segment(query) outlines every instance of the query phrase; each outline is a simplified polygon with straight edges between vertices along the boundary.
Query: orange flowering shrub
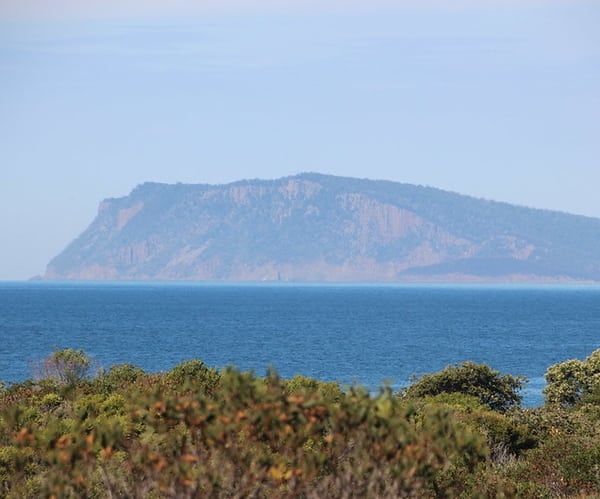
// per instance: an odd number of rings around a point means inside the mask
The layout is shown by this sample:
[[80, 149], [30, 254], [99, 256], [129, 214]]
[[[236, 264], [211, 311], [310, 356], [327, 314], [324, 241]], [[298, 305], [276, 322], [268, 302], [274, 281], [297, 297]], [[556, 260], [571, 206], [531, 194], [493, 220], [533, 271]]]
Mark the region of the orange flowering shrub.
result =
[[[130, 365], [118, 366], [89, 379], [83, 377], [68, 384], [49, 380], [31, 381], [0, 388], [0, 497], [171, 497], [175, 498], [198, 497], [548, 497], [598, 493], [598, 429], [599, 411], [590, 406], [584, 409], [549, 408], [495, 412], [476, 398], [455, 393], [407, 399], [384, 390], [376, 397], [357, 387], [343, 391], [338, 385], [299, 376], [284, 381], [271, 371], [264, 378], [230, 369], [219, 372], [198, 361], [187, 361], [166, 373], [148, 374]], [[577, 442], [578, 453], [569, 442]]]

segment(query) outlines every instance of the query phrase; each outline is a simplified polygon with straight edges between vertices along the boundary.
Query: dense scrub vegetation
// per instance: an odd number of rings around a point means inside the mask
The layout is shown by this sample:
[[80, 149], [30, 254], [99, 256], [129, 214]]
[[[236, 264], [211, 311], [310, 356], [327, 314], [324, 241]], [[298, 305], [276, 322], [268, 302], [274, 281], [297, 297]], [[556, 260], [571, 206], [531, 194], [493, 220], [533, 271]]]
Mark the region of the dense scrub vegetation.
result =
[[600, 488], [600, 349], [584, 361], [567, 361], [547, 369], [546, 405], [533, 409], [521, 409], [519, 391], [526, 380], [469, 362], [423, 377], [398, 394], [384, 387], [376, 397], [357, 387], [346, 388], [300, 376], [285, 381], [272, 371], [261, 377], [231, 369], [216, 371], [198, 360], [187, 361], [164, 373], [151, 374], [126, 363], [90, 376], [90, 360], [83, 351], [69, 349], [55, 352], [42, 363], [41, 378], [7, 386], [0, 384], [0, 497], [515, 497], [598, 497]]

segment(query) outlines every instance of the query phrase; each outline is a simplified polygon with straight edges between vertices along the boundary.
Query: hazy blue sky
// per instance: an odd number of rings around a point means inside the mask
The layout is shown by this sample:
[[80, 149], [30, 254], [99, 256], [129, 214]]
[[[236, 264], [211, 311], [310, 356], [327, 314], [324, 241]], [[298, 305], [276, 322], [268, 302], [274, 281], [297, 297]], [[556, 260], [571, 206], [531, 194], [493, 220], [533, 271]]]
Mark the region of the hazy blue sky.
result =
[[556, 1], [485, 2], [336, 1], [150, 1], [0, 0], [0, 280], [24, 279], [44, 271], [46, 263], [89, 225], [102, 198], [122, 196], [143, 181], [219, 183], [245, 178], [273, 178], [308, 171], [392, 180], [429, 185], [486, 198], [600, 217], [600, 2]]

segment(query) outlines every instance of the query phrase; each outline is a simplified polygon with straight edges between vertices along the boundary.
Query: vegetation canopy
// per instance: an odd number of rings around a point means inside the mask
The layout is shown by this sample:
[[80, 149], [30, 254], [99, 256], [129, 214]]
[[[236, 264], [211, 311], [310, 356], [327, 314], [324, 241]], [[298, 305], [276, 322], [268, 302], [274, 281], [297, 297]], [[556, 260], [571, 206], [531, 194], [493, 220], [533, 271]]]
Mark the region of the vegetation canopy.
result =
[[404, 395], [409, 398], [416, 398], [437, 395], [444, 393], [459, 393], [475, 397], [492, 410], [503, 412], [518, 406], [521, 402], [522, 398], [519, 392], [524, 386], [526, 382], [526, 378], [522, 376], [514, 376], [509, 374], [501, 375], [499, 371], [492, 369], [486, 365], [472, 362], [465, 362], [458, 366], [448, 366], [439, 373], [427, 374], [414, 380], [413, 384], [405, 390]]
[[61, 384], [68, 385], [74, 384], [88, 376], [91, 366], [91, 360], [83, 350], [69, 349], [55, 351], [42, 362], [39, 376], [54, 380]]
[[[90, 359], [83, 351], [70, 349], [53, 352], [46, 361], [48, 377], [10, 385], [0, 383], [0, 497], [97, 497], [166, 498], [207, 497], [549, 497], [597, 497], [600, 493], [600, 398], [587, 396], [588, 384], [575, 404], [550, 403], [535, 409], [521, 409], [518, 394], [525, 379], [500, 373], [486, 366], [469, 362], [424, 376], [398, 395], [385, 388], [376, 396], [359, 387], [346, 388], [298, 375], [286, 381], [270, 369], [264, 377], [230, 368], [218, 372], [197, 359], [183, 362], [167, 372], [152, 374], [126, 363], [89, 376]], [[599, 350], [583, 361], [592, 377]], [[566, 369], [558, 363], [549, 372]]]
[[545, 376], [547, 385], [544, 391], [547, 402], [558, 404], [569, 407], [591, 398], [596, 398], [600, 397], [600, 348], [582, 361], [574, 359], [562, 362], [549, 367], [546, 372]]

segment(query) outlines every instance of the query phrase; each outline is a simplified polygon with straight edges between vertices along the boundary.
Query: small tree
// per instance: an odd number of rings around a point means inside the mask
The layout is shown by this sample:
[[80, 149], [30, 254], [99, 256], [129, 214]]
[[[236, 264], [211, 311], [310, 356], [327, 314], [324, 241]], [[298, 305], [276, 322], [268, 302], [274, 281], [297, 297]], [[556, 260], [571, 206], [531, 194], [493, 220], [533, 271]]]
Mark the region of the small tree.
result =
[[134, 365], [127, 363], [124, 364], [114, 365], [107, 371], [101, 371], [94, 381], [95, 386], [100, 392], [107, 393], [120, 389], [126, 389], [134, 383], [146, 373], [140, 368]]
[[207, 367], [204, 362], [198, 359], [193, 359], [182, 362], [166, 373], [166, 380], [171, 383], [183, 389], [188, 389], [192, 388], [201, 390], [205, 393], [210, 395], [215, 391], [220, 379], [220, 374], [216, 369]]
[[545, 398], [547, 403], [558, 404], [569, 408], [588, 397], [597, 395], [600, 390], [600, 348], [591, 354], [583, 361], [573, 359], [558, 363], [549, 367], [545, 373], [545, 377], [547, 385], [544, 391]]
[[344, 393], [337, 382], [325, 382], [301, 375], [295, 375], [294, 377], [286, 381], [284, 385], [286, 393], [296, 393], [305, 392], [318, 394], [327, 400], [333, 402], [339, 402], [343, 396]]
[[72, 385], [88, 377], [91, 366], [91, 360], [83, 350], [79, 349], [77, 350], [69, 348], [68, 349], [58, 350], [55, 351], [43, 361], [41, 368], [42, 377], [53, 379], [62, 384], [67, 385]]
[[460, 365], [449, 366], [437, 373], [424, 375], [416, 380], [411, 386], [404, 390], [403, 396], [410, 398], [415, 398], [438, 395], [444, 393], [459, 393], [474, 396], [491, 409], [500, 412], [505, 412], [521, 403], [522, 398], [519, 392], [526, 383], [526, 378], [522, 376], [504, 375], [484, 364], [479, 364], [472, 362], [465, 362]]

